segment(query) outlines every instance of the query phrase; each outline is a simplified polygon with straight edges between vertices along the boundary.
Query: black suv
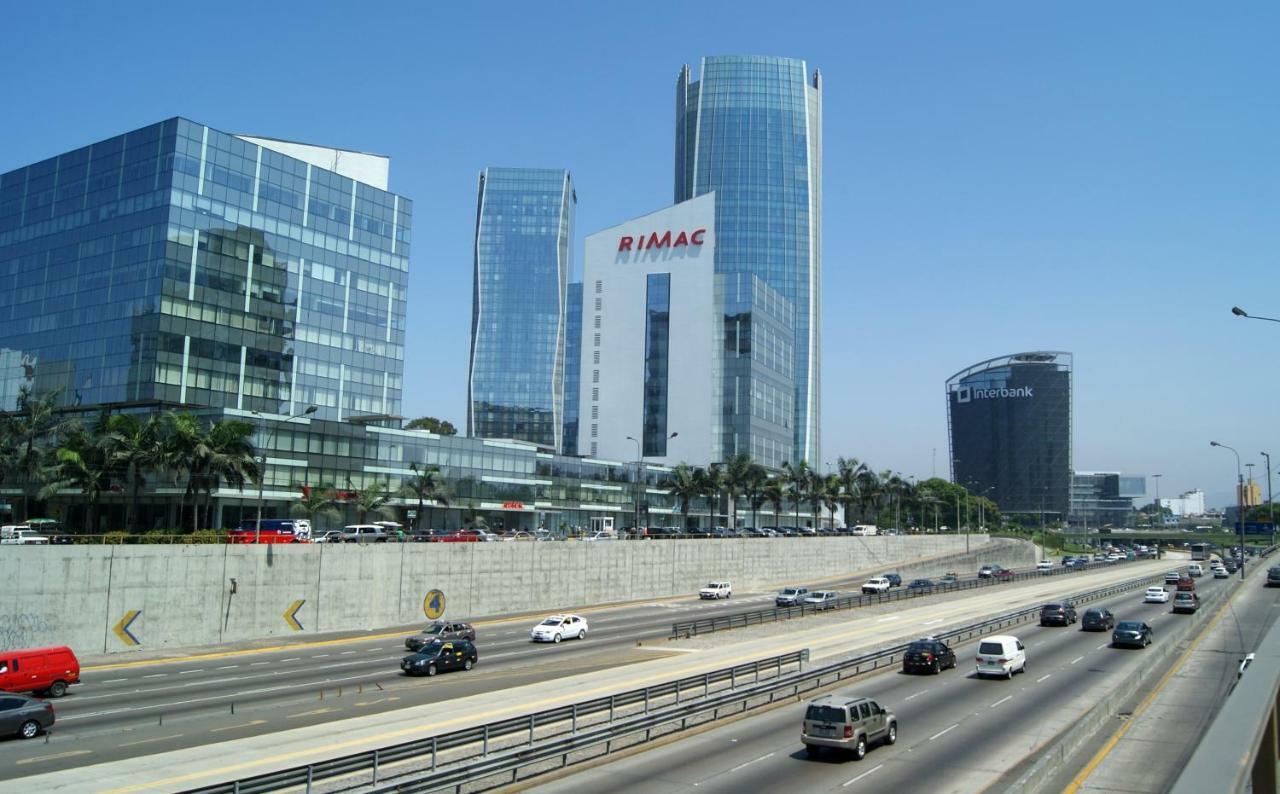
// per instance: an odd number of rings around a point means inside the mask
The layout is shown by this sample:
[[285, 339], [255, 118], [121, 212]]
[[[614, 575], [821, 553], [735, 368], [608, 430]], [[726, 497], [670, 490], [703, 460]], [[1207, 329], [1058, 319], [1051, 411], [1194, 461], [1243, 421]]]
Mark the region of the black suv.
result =
[[445, 641], [436, 640], [424, 646], [417, 652], [402, 659], [401, 668], [406, 675], [422, 675], [433, 676], [438, 673], [457, 669], [470, 670], [478, 660], [478, 653], [473, 642], [463, 639]]
[[1109, 610], [1102, 608], [1089, 608], [1083, 615], [1081, 623], [1081, 627], [1083, 631], [1106, 631], [1114, 629], [1116, 621], [1114, 616]]
[[919, 672], [930, 672], [937, 674], [942, 670], [956, 667], [957, 661], [954, 651], [942, 641], [932, 638], [924, 638], [911, 643], [903, 654], [903, 670], [908, 673]]
[[406, 648], [411, 651], [417, 651], [428, 644], [436, 640], [444, 640], [463, 639], [475, 642], [476, 632], [469, 623], [452, 621], [438, 621], [426, 627], [421, 633], [406, 638], [404, 643]]
[[1274, 566], [1268, 569], [1266, 584], [1267, 587], [1276, 586], [1280, 586], [1280, 566]]
[[1074, 606], [1069, 600], [1042, 605], [1039, 621], [1041, 626], [1059, 625], [1068, 626], [1077, 621], [1077, 614]]
[[899, 573], [895, 572], [888, 572], [881, 575], [881, 576], [889, 580], [891, 587], [898, 587], [902, 585], [902, 579]]

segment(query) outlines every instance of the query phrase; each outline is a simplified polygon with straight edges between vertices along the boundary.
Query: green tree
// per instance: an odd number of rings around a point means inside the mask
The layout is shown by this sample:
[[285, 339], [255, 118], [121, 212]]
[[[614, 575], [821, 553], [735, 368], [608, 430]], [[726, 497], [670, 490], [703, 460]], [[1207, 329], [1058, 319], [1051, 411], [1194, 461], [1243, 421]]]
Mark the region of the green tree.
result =
[[682, 517], [682, 531], [688, 528], [688, 518], [692, 500], [703, 496], [706, 484], [706, 474], [700, 469], [696, 469], [683, 462], [675, 467], [664, 483], [663, 488], [680, 502], [680, 509]]
[[727, 509], [730, 528], [736, 526], [737, 499], [738, 495], [746, 495], [749, 489], [753, 486], [758, 475], [758, 466], [747, 453], [739, 453], [732, 456], [726, 462], [723, 469], [723, 490], [728, 500]]
[[758, 528], [758, 512], [765, 502], [765, 487], [769, 480], [767, 472], [761, 464], [753, 463], [748, 471], [748, 475], [742, 487], [742, 494], [749, 502], [752, 513], [752, 528]]
[[853, 516], [853, 505], [860, 503], [862, 486], [864, 474], [869, 470], [866, 464], [855, 458], [849, 458], [839, 457], [837, 461], [837, 476], [839, 483], [839, 500], [844, 509], [846, 524], [851, 524]]
[[163, 450], [159, 442], [160, 424], [156, 414], [141, 418], [134, 414], [116, 414], [109, 418], [104, 443], [109, 463], [115, 471], [123, 474], [123, 479], [130, 487], [130, 498], [126, 513], [126, 524], [131, 532], [140, 533], [137, 516], [142, 489], [145, 485], [146, 475], [164, 464]]
[[162, 467], [172, 473], [175, 485], [185, 479], [185, 489], [179, 503], [178, 521], [180, 525], [189, 498], [192, 506], [192, 533], [198, 532], [199, 517], [198, 504], [198, 480], [193, 469], [206, 454], [206, 434], [200, 420], [192, 414], [184, 412], [167, 412], [162, 417], [163, 435], [161, 450]]
[[709, 510], [709, 520], [711, 526], [715, 526], [715, 514], [718, 509], [721, 495], [725, 486], [725, 474], [722, 466], [718, 463], [713, 463], [705, 468], [696, 469], [702, 491], [702, 495], [708, 499], [710, 505]]
[[320, 529], [320, 518], [337, 518], [341, 516], [336, 490], [332, 484], [325, 483], [319, 486], [303, 490], [302, 498], [290, 505], [290, 514], [295, 517], [307, 519], [312, 524], [313, 531]]
[[108, 414], [105, 410], [100, 413], [96, 423], [92, 429], [87, 429], [78, 422], [72, 426], [55, 452], [56, 460], [51, 476], [39, 493], [38, 498], [44, 501], [53, 498], [62, 490], [77, 489], [84, 495], [86, 504], [85, 529], [91, 533], [96, 533], [98, 526], [98, 512], [102, 493], [111, 487], [111, 467], [104, 444]]
[[57, 410], [59, 391], [36, 394], [25, 386], [20, 389], [17, 399], [17, 411], [8, 417], [8, 431], [10, 442], [5, 461], [5, 469], [22, 485], [23, 519], [30, 519], [30, 499], [37, 498], [37, 493], [44, 481], [50, 476], [56, 476], [49, 465], [51, 444], [72, 427], [74, 421]]
[[795, 514], [795, 526], [800, 526], [800, 505], [809, 499], [809, 490], [811, 486], [811, 475], [812, 471], [806, 461], [802, 460], [796, 463], [787, 462], [783, 463], [783, 478], [786, 484], [787, 494], [793, 503]]
[[373, 489], [366, 489], [358, 492], [355, 504], [358, 517], [358, 523], [363, 524], [367, 522], [367, 518], [370, 513], [387, 518], [391, 516], [391, 510], [388, 505], [392, 498], [390, 493]]
[[256, 482], [265, 473], [260, 471], [256, 451], [251, 440], [254, 430], [252, 423], [236, 419], [223, 419], [214, 423], [205, 434], [205, 442], [202, 456], [193, 462], [193, 471], [198, 472], [197, 484], [204, 497], [205, 526], [212, 525], [212, 493], [224, 482], [233, 487], [242, 487], [247, 482]]
[[456, 435], [457, 429], [451, 422], [433, 417], [419, 417], [412, 420], [405, 425], [405, 429], [412, 430], [423, 430], [440, 435], [449, 436]]
[[786, 495], [786, 486], [781, 478], [774, 477], [767, 480], [761, 490], [762, 499], [773, 506], [774, 518], [774, 526], [780, 525], [780, 514]]
[[413, 527], [419, 529], [424, 513], [424, 503], [429, 500], [448, 507], [449, 489], [437, 466], [428, 466], [420, 470], [416, 463], [411, 463], [410, 468], [416, 475], [404, 482], [401, 488], [401, 495], [418, 500]]

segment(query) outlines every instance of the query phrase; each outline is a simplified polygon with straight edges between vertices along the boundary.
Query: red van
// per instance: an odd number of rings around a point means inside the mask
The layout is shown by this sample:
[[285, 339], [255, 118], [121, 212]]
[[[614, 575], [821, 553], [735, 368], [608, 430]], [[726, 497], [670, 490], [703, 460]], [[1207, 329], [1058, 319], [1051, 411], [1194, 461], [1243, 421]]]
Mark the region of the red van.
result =
[[80, 664], [69, 647], [50, 647], [46, 648], [9, 651], [0, 651], [0, 691], [46, 693], [53, 697], [61, 697], [66, 693], [68, 685], [79, 682]]

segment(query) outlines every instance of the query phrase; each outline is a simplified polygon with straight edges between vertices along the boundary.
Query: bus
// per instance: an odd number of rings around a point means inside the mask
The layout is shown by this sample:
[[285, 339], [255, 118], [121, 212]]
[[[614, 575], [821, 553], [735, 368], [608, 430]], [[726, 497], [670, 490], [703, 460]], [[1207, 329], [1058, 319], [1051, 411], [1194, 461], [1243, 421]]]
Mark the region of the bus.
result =
[[1207, 543], [1193, 543], [1190, 545], [1191, 561], [1206, 561], [1210, 559], [1211, 551], [1211, 544]]
[[300, 519], [261, 519], [261, 532], [258, 527], [258, 521], [254, 519], [246, 519], [235, 529], [228, 531], [227, 543], [303, 543], [311, 541], [311, 527], [309, 521]]

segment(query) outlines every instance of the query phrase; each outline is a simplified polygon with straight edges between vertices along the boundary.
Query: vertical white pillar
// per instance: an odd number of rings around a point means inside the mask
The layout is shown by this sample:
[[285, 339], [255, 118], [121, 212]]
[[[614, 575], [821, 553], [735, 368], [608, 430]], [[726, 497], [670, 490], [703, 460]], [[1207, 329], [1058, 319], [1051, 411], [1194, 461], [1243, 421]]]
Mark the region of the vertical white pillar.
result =
[[190, 347], [191, 339], [189, 335], [184, 337], [183, 355], [180, 385], [180, 393], [179, 402], [184, 403], [188, 400], [186, 398], [189, 376], [189, 367]]

